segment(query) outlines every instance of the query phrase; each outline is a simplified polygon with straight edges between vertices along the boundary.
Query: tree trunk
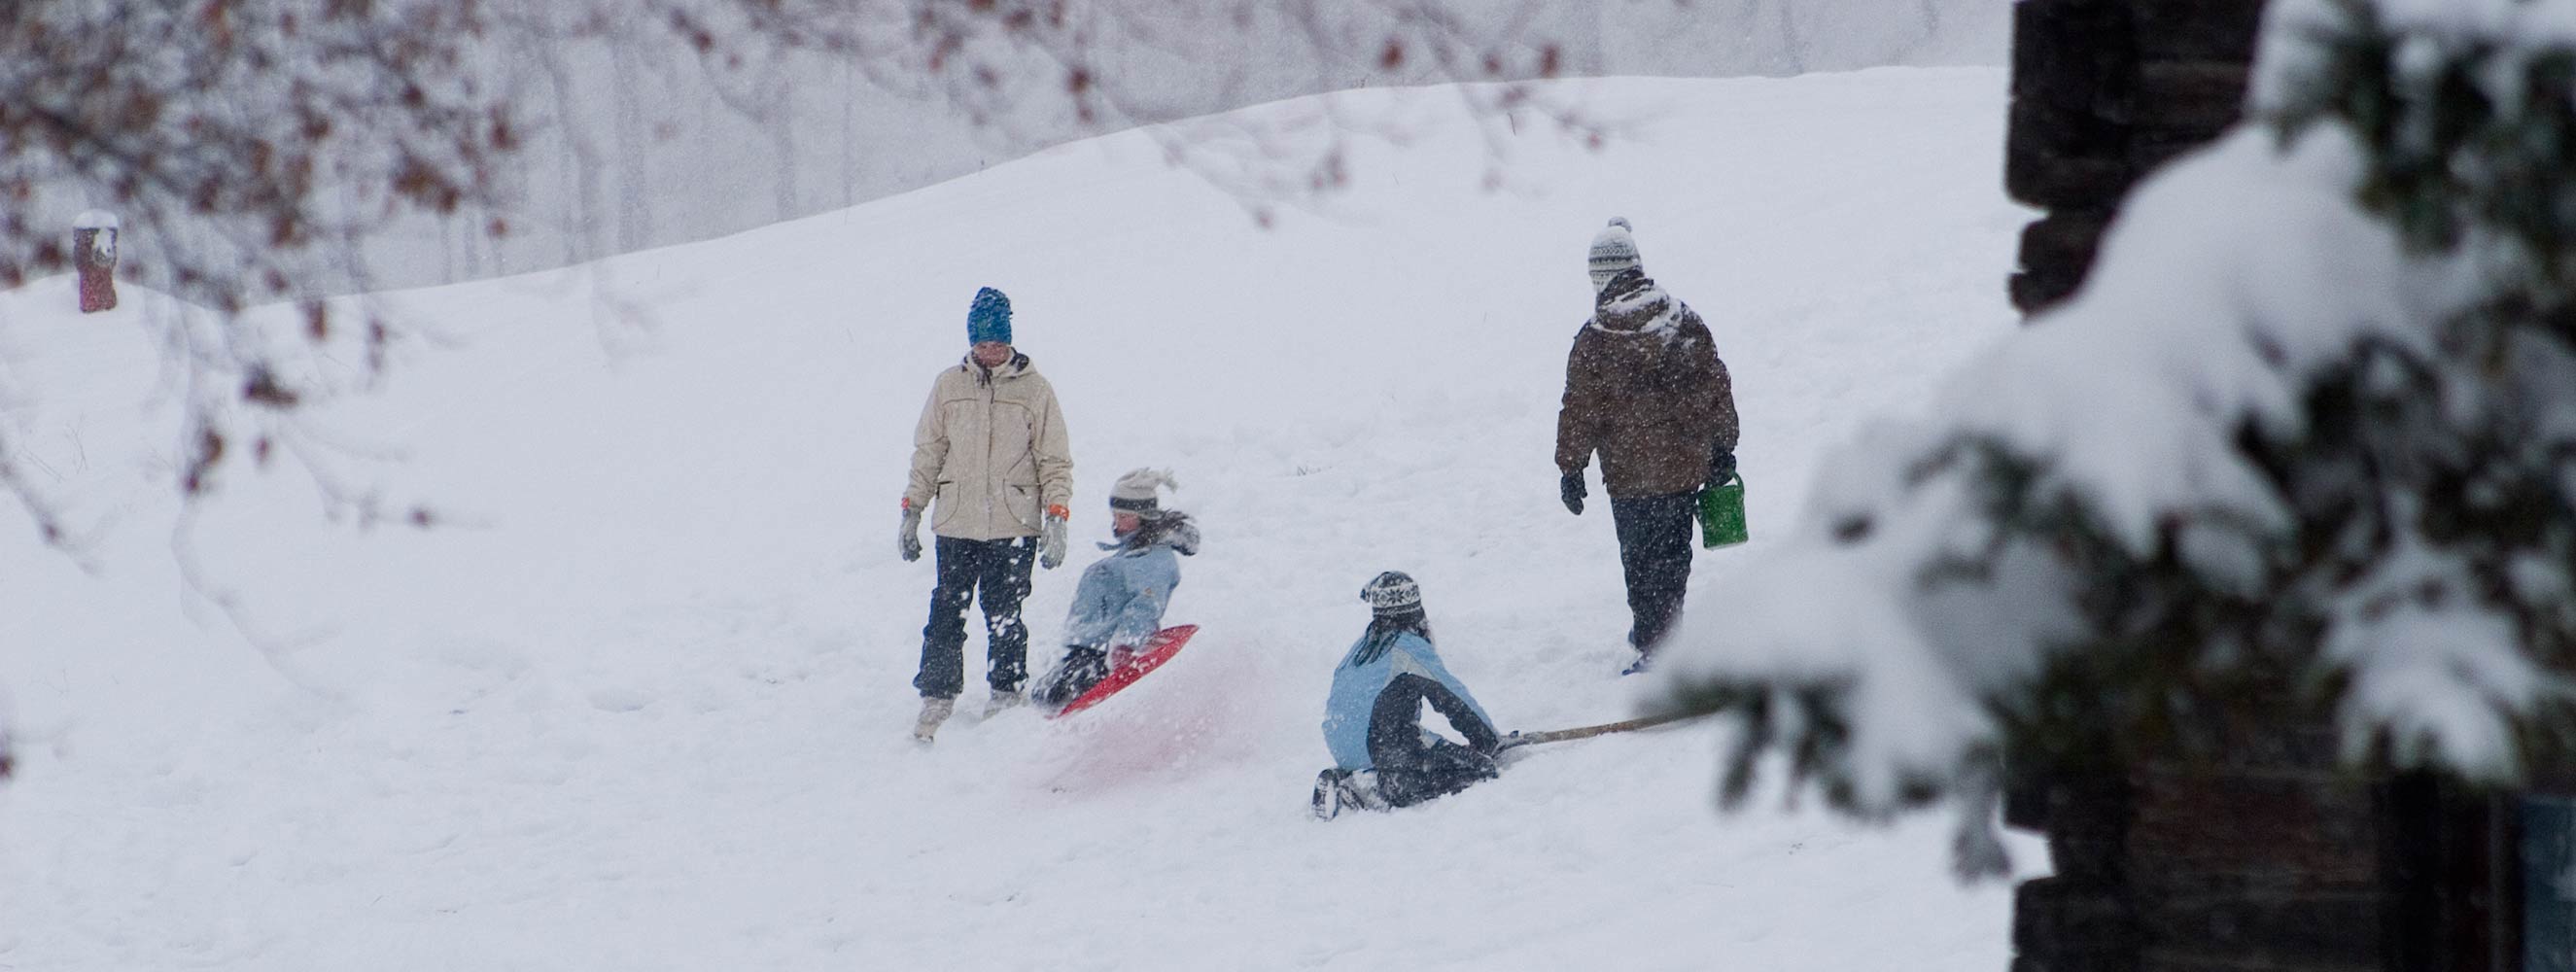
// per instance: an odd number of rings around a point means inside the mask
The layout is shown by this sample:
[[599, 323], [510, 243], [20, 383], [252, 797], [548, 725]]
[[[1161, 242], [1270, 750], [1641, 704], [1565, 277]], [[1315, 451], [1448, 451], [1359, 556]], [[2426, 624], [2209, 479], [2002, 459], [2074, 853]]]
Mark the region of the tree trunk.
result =
[[[117, 259], [118, 229], [111, 225], [83, 225], [73, 231], [74, 262], [78, 273], [79, 308], [82, 313], [97, 313], [117, 307], [114, 272]], [[84, 224], [98, 222], [85, 216]]]

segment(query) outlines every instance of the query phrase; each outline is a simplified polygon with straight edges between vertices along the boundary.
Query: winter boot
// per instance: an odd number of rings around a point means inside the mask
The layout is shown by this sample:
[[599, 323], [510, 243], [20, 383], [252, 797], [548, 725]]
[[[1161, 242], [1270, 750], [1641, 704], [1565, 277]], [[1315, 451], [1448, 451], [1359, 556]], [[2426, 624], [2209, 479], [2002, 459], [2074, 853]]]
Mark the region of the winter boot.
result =
[[922, 700], [922, 707], [913, 731], [915, 741], [926, 744], [932, 741], [938, 728], [953, 713], [954, 703], [953, 698], [925, 696]]
[[1343, 771], [1336, 769], [1328, 769], [1321, 772], [1317, 779], [1311, 799], [1311, 809], [1314, 817], [1319, 820], [1330, 820], [1337, 816], [1341, 809], [1339, 784]]
[[1344, 810], [1387, 810], [1392, 806], [1379, 790], [1376, 773], [1368, 770], [1353, 771], [1329, 768], [1319, 775], [1312, 799], [1312, 810], [1318, 820], [1331, 820]]
[[991, 693], [983, 718], [989, 719], [1009, 709], [1016, 708], [1027, 704], [1028, 698], [1022, 690], [1010, 690], [1006, 691], [996, 690]]

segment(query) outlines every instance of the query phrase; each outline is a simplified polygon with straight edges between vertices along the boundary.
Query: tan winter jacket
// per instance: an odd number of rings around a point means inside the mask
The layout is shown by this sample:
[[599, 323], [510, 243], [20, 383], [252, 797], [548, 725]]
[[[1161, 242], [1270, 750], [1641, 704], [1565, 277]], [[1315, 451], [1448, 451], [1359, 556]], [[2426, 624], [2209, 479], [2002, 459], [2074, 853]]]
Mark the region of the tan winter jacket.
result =
[[960, 539], [991, 540], [1037, 536], [1045, 508], [1070, 504], [1072, 493], [1072, 465], [1066, 428], [1052, 387], [1024, 354], [1016, 354], [1009, 362], [988, 371], [970, 359], [939, 373], [918, 424], [906, 500], [916, 510], [937, 501], [928, 517], [933, 534]]
[[1714, 452], [1732, 452], [1738, 441], [1738, 419], [1727, 370], [1714, 351], [1712, 334], [1695, 312], [1634, 270], [1612, 281], [1599, 298], [1595, 316], [1578, 332], [1569, 357], [1555, 459], [1562, 472], [1580, 472], [1598, 451], [1607, 494], [1618, 499], [1691, 493], [1703, 486]]

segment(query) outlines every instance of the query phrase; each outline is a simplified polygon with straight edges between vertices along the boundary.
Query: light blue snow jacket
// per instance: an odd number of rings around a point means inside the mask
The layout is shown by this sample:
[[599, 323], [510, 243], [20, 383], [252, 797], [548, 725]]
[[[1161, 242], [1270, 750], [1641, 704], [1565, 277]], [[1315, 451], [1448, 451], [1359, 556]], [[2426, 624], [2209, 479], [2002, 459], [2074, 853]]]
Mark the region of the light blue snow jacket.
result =
[[1113, 646], [1138, 646], [1159, 629], [1172, 592], [1179, 582], [1179, 555], [1195, 553], [1199, 537], [1194, 525], [1185, 523], [1157, 542], [1141, 546], [1102, 544], [1102, 548], [1113, 552], [1086, 569], [1078, 584], [1064, 630], [1062, 644], [1107, 649]]
[[[1494, 733], [1492, 720], [1463, 685], [1447, 670], [1430, 641], [1409, 631], [1398, 633], [1392, 647], [1366, 662], [1357, 661], [1369, 642], [1366, 634], [1354, 644], [1335, 671], [1323, 726], [1327, 746], [1340, 769], [1358, 770], [1375, 768], [1369, 740], [1381, 694], [1408, 674], [1431, 681], [1463, 704], [1481, 726], [1455, 725], [1473, 744], [1490, 742]], [[1435, 693], [1417, 694], [1401, 715], [1407, 726], [1387, 726], [1380, 731], [1418, 733], [1418, 714], [1421, 701], [1433, 701], [1436, 707], [1447, 709]], [[1453, 724], [1462, 722], [1450, 713]]]

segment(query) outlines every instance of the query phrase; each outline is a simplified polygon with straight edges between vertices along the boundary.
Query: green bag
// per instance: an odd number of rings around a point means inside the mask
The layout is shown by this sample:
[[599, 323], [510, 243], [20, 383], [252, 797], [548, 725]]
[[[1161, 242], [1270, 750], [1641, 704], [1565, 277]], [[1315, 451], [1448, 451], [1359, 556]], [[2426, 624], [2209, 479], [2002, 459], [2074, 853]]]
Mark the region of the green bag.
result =
[[1744, 484], [1739, 473], [1722, 485], [1712, 484], [1704, 487], [1698, 494], [1698, 517], [1701, 525], [1703, 547], [1709, 549], [1743, 543], [1749, 539], [1744, 496]]

